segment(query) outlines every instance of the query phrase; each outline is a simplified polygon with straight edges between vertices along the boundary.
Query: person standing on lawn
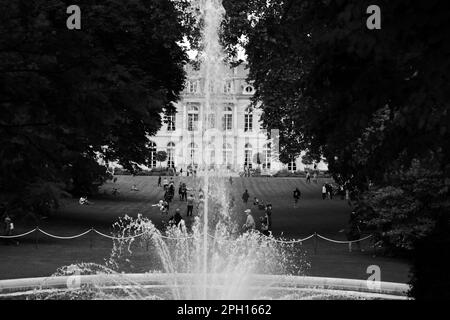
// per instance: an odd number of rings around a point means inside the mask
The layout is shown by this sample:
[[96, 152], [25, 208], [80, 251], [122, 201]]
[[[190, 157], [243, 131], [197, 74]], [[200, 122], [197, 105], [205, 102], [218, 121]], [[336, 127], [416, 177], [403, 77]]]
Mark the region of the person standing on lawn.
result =
[[325, 200], [327, 195], [327, 189], [325, 184], [323, 184], [322, 189], [322, 199]]
[[249, 198], [250, 197], [247, 189], [246, 189], [243, 194], [242, 197], [244, 203], [247, 203]]
[[293, 193], [294, 203], [294, 208], [298, 207], [297, 206], [297, 204], [301, 196], [301, 193], [297, 186], [297, 188], [296, 188]]
[[194, 203], [195, 199], [193, 195], [192, 194], [188, 197], [187, 198], [187, 216], [193, 216], [193, 211]]
[[[14, 228], [14, 224], [11, 217], [10, 217], [8, 213], [5, 213], [3, 221], [4, 223], [4, 235], [7, 236], [13, 236]], [[5, 238], [5, 245], [13, 244], [18, 246], [19, 244], [19, 242], [11, 238]]]
[[326, 184], [326, 188], [327, 194], [329, 199], [332, 200], [333, 198], [333, 188], [331, 184], [329, 183]]
[[183, 182], [181, 186], [182, 191], [182, 195], [181, 200], [187, 201], [187, 188], [186, 183]]
[[161, 187], [161, 176], [159, 176], [158, 179], [158, 185], [156, 186]]

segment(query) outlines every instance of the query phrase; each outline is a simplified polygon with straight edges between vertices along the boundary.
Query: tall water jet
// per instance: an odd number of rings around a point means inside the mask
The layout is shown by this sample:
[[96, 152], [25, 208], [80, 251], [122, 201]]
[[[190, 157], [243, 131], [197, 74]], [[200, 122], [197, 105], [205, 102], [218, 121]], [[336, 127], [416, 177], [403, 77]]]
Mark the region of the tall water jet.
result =
[[209, 214], [209, 201], [210, 195], [209, 182], [209, 169], [206, 163], [208, 157], [205, 157], [203, 145], [206, 139], [210, 139], [206, 134], [207, 127], [206, 124], [208, 122], [207, 118], [209, 114], [216, 114], [218, 110], [213, 110], [213, 107], [217, 106], [216, 96], [214, 94], [215, 89], [222, 76], [223, 51], [219, 42], [219, 30], [224, 17], [225, 11], [220, 0], [199, 0], [200, 11], [203, 22], [202, 39], [203, 49], [201, 65], [201, 72], [205, 80], [204, 84], [205, 100], [205, 109], [204, 116], [202, 120], [202, 150], [201, 155], [203, 167], [204, 190], [203, 223], [203, 298], [207, 299], [208, 269], [208, 236]]

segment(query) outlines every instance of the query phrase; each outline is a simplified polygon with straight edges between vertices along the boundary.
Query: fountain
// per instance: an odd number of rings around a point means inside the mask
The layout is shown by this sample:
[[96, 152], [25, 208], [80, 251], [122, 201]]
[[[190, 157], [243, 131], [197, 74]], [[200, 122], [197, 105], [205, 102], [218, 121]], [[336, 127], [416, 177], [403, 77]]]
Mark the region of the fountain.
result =
[[[51, 277], [0, 281], [0, 299], [193, 299], [352, 299], [403, 298], [407, 286], [383, 282], [378, 290], [370, 289], [366, 281], [357, 280], [305, 277], [304, 274], [308, 267], [304, 251], [298, 244], [284, 243], [256, 232], [242, 233], [233, 216], [225, 178], [216, 172], [212, 175], [208, 170], [207, 164], [203, 166], [201, 187], [204, 191], [204, 198], [200, 206], [199, 213], [188, 232], [175, 226], [169, 227], [164, 231], [158, 230], [151, 221], [139, 215], [136, 219], [126, 216], [114, 225], [118, 239], [114, 240], [112, 253], [105, 266], [93, 264], [78, 264], [61, 268]], [[203, 28], [203, 49], [200, 70], [205, 80], [206, 101], [204, 114], [217, 113], [218, 99], [211, 89], [219, 84], [224, 73], [224, 57], [219, 41], [219, 30], [225, 12], [220, 0], [200, 0], [195, 2]], [[146, 258], [147, 273], [132, 273], [134, 264], [142, 257]], [[200, 138], [202, 145], [208, 138], [205, 130]], [[139, 238], [129, 238], [139, 234]]]

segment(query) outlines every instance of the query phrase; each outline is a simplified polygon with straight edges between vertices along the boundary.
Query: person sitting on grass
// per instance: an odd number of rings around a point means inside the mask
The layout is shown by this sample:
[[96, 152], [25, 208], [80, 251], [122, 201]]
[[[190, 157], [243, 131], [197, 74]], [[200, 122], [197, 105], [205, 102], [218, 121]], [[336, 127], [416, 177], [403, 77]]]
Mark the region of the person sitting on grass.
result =
[[119, 188], [113, 188], [112, 193], [112, 195], [116, 196], [116, 195], [120, 194], [119, 190], [117, 189]]
[[161, 214], [168, 214], [169, 208], [169, 203], [167, 201], [161, 200], [156, 204], [153, 204], [152, 207], [159, 207]]
[[259, 204], [259, 199], [256, 197], [254, 197], [254, 202], [252, 203], [256, 206], [260, 205]]
[[171, 227], [173, 227], [175, 226], [179, 228], [181, 232], [185, 233], [186, 231], [186, 227], [185, 222], [180, 213], [180, 209], [176, 209], [175, 215], [169, 220], [169, 223]]
[[94, 202], [90, 202], [87, 198], [87, 196], [83, 197], [80, 197], [79, 202], [80, 205], [92, 205], [93, 203]]
[[131, 191], [139, 191], [139, 189], [137, 188], [135, 184], [133, 184], [132, 188], [131, 186]]
[[247, 218], [245, 223], [243, 226], [245, 232], [250, 231], [255, 229], [255, 222], [253, 217], [251, 214], [251, 210], [249, 209], [247, 209], [243, 212], [247, 214]]
[[266, 206], [265, 205], [264, 200], [261, 200], [258, 205], [258, 209], [260, 210], [264, 210]]
[[266, 212], [265, 217], [260, 217], [261, 227], [261, 234], [262, 232], [265, 236], [269, 236], [270, 235], [269, 228], [269, 219]]

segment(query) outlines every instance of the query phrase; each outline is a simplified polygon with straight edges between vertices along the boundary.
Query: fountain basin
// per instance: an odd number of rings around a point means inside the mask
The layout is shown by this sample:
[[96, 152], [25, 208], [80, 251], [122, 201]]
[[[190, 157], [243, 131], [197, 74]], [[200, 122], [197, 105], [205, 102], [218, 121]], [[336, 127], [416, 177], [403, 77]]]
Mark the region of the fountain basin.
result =
[[[112, 292], [118, 289], [129, 290], [139, 289], [140, 295], [124, 295], [120, 294], [111, 298], [124, 299], [134, 298], [141, 299], [171, 299], [171, 291], [175, 289], [186, 289], [193, 290], [204, 288], [195, 281], [196, 277], [201, 277], [205, 275], [187, 274], [147, 273], [141, 274], [106, 274], [63, 276], [30, 278], [0, 280], [0, 299], [28, 299], [39, 293], [67, 293], [85, 285], [92, 285], [103, 292]], [[389, 282], [380, 282], [378, 287], [374, 288], [365, 280], [319, 277], [272, 275], [254, 275], [249, 278], [248, 293], [249, 299], [287, 299], [292, 300], [303, 299], [406, 299], [409, 286], [405, 284]], [[226, 275], [207, 275], [214, 278], [207, 290], [221, 290], [221, 286], [226, 283]]]

